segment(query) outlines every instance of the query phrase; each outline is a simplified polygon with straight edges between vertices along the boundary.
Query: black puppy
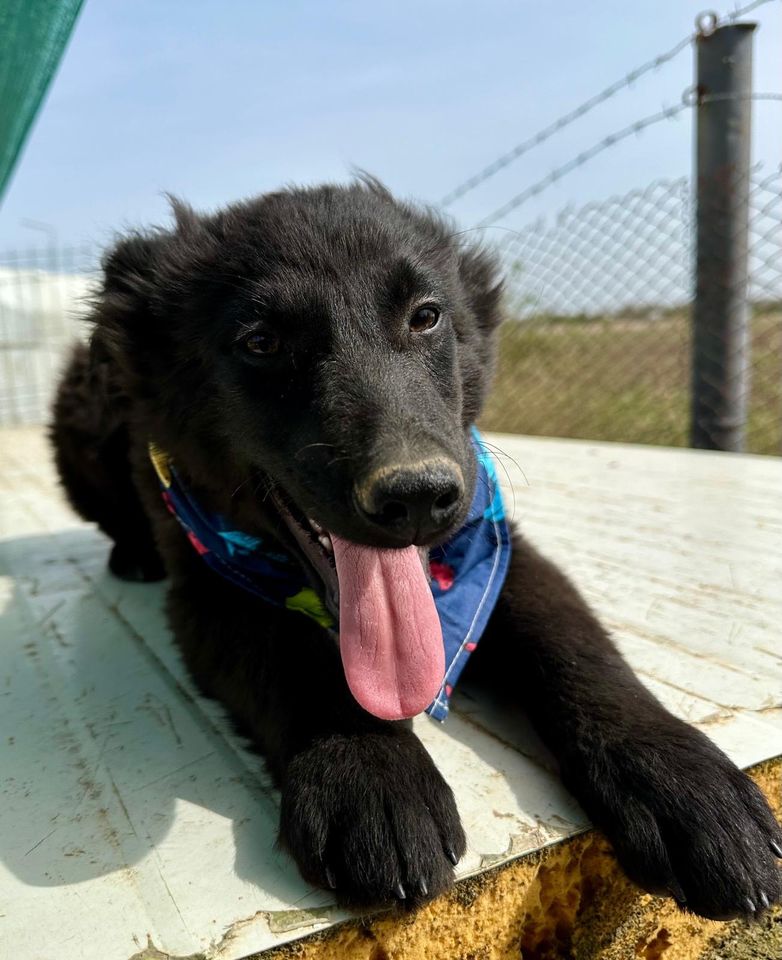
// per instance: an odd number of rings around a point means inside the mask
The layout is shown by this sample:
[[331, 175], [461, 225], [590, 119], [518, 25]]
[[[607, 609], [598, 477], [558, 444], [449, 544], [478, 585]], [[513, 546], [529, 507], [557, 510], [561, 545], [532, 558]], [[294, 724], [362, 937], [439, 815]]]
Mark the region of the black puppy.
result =
[[[403, 717], [422, 710], [442, 677], [421, 555], [449, 538], [464, 523], [476, 486], [476, 462], [470, 435], [489, 384], [500, 295], [496, 264], [430, 212], [397, 202], [374, 180], [347, 186], [286, 190], [202, 216], [175, 202], [176, 228], [128, 236], [105, 258], [103, 286], [94, 303], [92, 347], [77, 350], [60, 386], [52, 432], [61, 478], [75, 508], [113, 538], [110, 569], [129, 580], [169, 576], [168, 617], [189, 669], [205, 693], [220, 699], [265, 755], [282, 791], [281, 837], [308, 881], [332, 887], [346, 904], [376, 904], [396, 897], [415, 904], [446, 889], [466, 843], [451, 792]], [[627, 873], [646, 890], [669, 893], [695, 913], [714, 918], [753, 915], [781, 897], [782, 834], [758, 789], [708, 738], [668, 713], [637, 680], [564, 574], [517, 536], [504, 590], [466, 671], [499, 692], [509, 681], [560, 765], [564, 781], [612, 843]], [[265, 600], [215, 571], [167, 508], [150, 459], [150, 442], [164, 481], [172, 466], [194, 504], [223, 519], [249, 543], [271, 543], [281, 564], [293, 562], [315, 589], [311, 617]], [[323, 626], [339, 615], [344, 626], [339, 641]]]

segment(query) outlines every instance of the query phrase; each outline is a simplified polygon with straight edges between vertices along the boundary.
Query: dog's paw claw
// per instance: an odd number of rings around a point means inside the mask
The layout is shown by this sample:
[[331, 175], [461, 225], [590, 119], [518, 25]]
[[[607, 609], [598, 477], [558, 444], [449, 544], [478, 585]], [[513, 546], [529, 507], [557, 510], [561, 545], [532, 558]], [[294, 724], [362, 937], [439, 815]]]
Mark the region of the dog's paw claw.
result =
[[327, 867], [325, 870], [325, 877], [327, 886], [332, 890], [336, 890], [337, 886], [335, 877], [331, 869]]
[[745, 898], [744, 905], [749, 913], [756, 913], [756, 907], [753, 901], [749, 898]]
[[680, 907], [685, 907], [687, 902], [684, 891], [680, 884], [676, 881], [669, 882], [669, 889], [672, 896]]
[[402, 900], [407, 900], [407, 894], [405, 889], [402, 883], [398, 883], [394, 889], [394, 895], [397, 899]]
[[770, 905], [769, 899], [764, 891], [760, 891], [759, 896], [760, 902], [763, 909], [769, 909]]
[[772, 840], [770, 843], [770, 848], [777, 858], [782, 859], [782, 846], [777, 842]]
[[451, 846], [445, 846], [445, 853], [447, 857], [454, 866], [457, 866], [459, 862], [459, 858], [454, 850]]

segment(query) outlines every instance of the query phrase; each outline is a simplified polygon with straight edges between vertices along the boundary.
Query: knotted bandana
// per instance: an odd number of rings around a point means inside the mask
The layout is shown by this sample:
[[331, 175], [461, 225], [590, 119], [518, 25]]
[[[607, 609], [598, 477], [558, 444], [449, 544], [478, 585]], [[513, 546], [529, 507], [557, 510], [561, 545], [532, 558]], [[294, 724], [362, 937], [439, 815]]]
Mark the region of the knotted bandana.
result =
[[[440, 690], [425, 712], [441, 722], [447, 717], [450, 696], [471, 652], [475, 649], [499, 597], [509, 565], [511, 550], [510, 535], [494, 464], [475, 427], [471, 434], [477, 473], [475, 492], [467, 519], [461, 528], [444, 544], [429, 551], [430, 585], [441, 624], [445, 653], [446, 670]], [[338, 632], [338, 625], [310, 582], [300, 562], [277, 544], [233, 528], [224, 515], [206, 510], [186, 487], [170, 458], [152, 443], [149, 454], [157, 474], [165, 506], [178, 520], [194, 549], [218, 574], [269, 603], [307, 616], [325, 628]]]

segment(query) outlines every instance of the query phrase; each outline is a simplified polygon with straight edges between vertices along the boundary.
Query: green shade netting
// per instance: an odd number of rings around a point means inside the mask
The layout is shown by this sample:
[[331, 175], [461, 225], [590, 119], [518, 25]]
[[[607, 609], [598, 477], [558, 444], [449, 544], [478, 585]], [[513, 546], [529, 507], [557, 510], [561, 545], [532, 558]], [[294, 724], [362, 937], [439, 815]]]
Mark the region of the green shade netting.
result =
[[0, 0], [0, 197], [2, 197], [27, 136], [61, 58], [83, 0]]

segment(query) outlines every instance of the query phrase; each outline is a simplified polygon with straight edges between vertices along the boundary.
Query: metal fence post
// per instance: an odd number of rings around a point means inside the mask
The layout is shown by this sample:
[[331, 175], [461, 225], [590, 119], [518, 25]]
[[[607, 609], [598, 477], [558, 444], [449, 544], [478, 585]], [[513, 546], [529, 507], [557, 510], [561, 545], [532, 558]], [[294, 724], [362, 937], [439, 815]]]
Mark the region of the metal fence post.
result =
[[697, 37], [696, 212], [696, 278], [693, 314], [692, 402], [690, 444], [695, 448], [739, 451], [743, 449], [749, 387], [748, 219], [751, 136], [752, 45], [755, 23], [742, 23], [721, 27]]

